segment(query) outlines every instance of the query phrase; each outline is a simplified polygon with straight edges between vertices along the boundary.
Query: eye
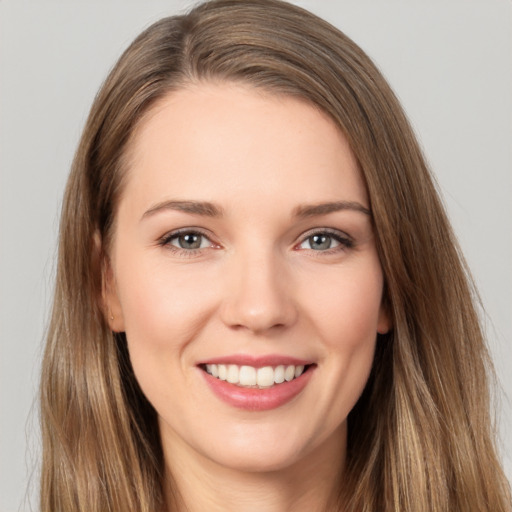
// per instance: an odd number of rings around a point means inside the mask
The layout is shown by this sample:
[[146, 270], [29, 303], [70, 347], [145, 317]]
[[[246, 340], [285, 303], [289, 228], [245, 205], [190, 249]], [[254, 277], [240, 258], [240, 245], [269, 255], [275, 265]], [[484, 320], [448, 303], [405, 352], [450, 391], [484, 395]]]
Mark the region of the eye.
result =
[[204, 233], [191, 229], [187, 229], [185, 230], [176, 231], [166, 235], [159, 240], [159, 245], [169, 248], [177, 252], [192, 253], [198, 250], [215, 247], [215, 245]]
[[340, 232], [333, 232], [323, 230], [325, 231], [319, 231], [309, 234], [297, 247], [301, 249], [311, 250], [320, 252], [332, 250], [349, 248], [353, 246], [352, 240], [347, 236]]
[[181, 249], [191, 250], [204, 248], [208, 247], [212, 245], [208, 238], [202, 234], [195, 232], [187, 232], [172, 236], [167, 243]]

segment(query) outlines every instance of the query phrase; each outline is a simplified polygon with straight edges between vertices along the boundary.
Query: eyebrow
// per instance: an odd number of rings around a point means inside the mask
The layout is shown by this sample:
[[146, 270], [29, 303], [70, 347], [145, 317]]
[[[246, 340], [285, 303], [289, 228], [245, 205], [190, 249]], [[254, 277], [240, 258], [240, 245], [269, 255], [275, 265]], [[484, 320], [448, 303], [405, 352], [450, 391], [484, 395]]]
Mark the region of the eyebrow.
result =
[[307, 217], [323, 215], [340, 211], [348, 210], [360, 212], [371, 217], [371, 211], [367, 208], [358, 202], [352, 201], [336, 201], [334, 202], [330, 202], [307, 205], [300, 205], [294, 209], [294, 216], [303, 218]]
[[143, 215], [141, 220], [163, 211], [169, 210], [173, 210], [198, 215], [210, 217], [221, 217], [223, 214], [223, 209], [209, 202], [186, 200], [187, 201], [167, 200], [156, 204], [147, 210]]
[[[172, 210], [208, 217], [219, 217], [223, 216], [223, 209], [215, 204], [209, 202], [188, 200], [184, 201], [174, 200], [168, 200], [156, 204], [147, 210], [143, 215], [141, 220], [163, 211]], [[366, 215], [371, 216], [370, 210], [359, 203], [354, 201], [336, 201], [314, 204], [306, 204], [297, 206], [293, 211], [292, 216], [303, 218], [329, 214], [335, 212], [348, 210], [360, 212]]]

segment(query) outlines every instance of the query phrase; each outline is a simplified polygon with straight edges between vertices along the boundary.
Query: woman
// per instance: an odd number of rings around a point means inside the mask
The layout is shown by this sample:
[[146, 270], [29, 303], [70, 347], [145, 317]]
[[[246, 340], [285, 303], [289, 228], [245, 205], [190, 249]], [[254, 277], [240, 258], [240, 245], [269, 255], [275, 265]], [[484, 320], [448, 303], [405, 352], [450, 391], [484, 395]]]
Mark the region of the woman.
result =
[[41, 393], [44, 448], [41, 510], [329, 510], [488, 511], [511, 510], [508, 489], [493, 446], [487, 389], [489, 361], [476, 314], [466, 270], [417, 143], [396, 98], [367, 56], [343, 34], [304, 10], [273, 0], [206, 2], [186, 16], [163, 19], [139, 36], [117, 63], [95, 100], [76, 156], [65, 197], [55, 301], [44, 364]]

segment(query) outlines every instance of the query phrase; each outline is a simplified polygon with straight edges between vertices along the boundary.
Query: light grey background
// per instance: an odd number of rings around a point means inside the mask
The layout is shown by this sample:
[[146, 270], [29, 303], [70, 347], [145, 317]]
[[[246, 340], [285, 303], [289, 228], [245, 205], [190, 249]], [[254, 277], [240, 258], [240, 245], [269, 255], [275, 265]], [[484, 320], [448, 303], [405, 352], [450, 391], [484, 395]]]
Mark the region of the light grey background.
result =
[[[38, 435], [36, 395], [41, 349], [52, 286], [58, 217], [62, 191], [79, 134], [96, 91], [112, 64], [135, 35], [151, 22], [193, 4], [189, 1], [39, 0], [0, 0], [0, 512], [28, 511], [37, 488]], [[488, 315], [487, 326], [492, 350], [505, 396], [501, 415], [502, 451], [508, 476], [512, 478], [512, 377], [507, 367], [512, 363], [512, 5], [511, 0], [306, 0], [297, 2], [333, 22], [355, 40], [375, 59], [402, 101], [435, 172], [450, 215], [482, 295]]]

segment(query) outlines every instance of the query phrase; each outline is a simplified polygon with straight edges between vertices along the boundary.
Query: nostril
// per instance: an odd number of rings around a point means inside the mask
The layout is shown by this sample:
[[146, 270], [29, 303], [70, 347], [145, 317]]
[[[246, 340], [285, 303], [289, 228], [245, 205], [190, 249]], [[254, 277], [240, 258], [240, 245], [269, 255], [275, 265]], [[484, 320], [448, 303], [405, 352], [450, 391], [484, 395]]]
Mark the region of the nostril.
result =
[[[264, 265], [262, 272], [243, 272], [251, 265], [253, 266], [257, 264], [244, 261], [243, 269], [233, 270], [233, 279], [230, 280], [219, 311], [224, 324], [235, 330], [248, 330], [255, 333], [259, 333], [274, 329], [281, 330], [293, 324], [297, 316], [294, 295], [289, 291], [290, 283], [284, 279], [284, 274], [278, 275], [274, 260]], [[248, 259], [252, 259], [249, 254]]]
[[232, 329], [236, 331], [250, 331], [256, 334], [271, 331], [276, 331], [285, 329], [286, 327], [285, 323], [269, 324], [263, 324], [257, 325], [253, 322], [249, 322], [246, 324], [237, 324], [228, 326]]

